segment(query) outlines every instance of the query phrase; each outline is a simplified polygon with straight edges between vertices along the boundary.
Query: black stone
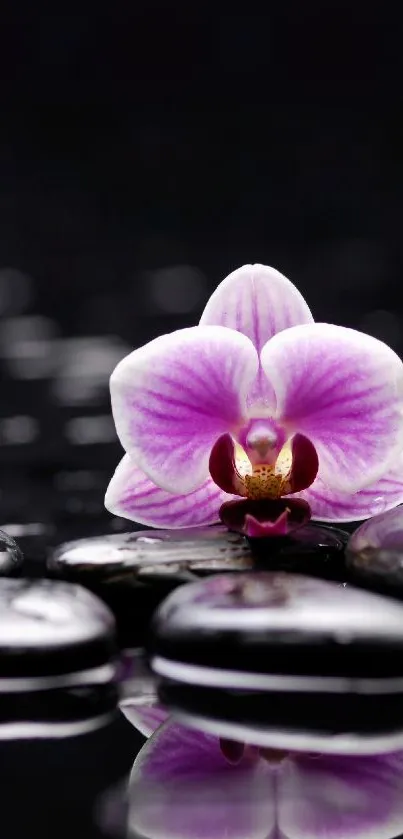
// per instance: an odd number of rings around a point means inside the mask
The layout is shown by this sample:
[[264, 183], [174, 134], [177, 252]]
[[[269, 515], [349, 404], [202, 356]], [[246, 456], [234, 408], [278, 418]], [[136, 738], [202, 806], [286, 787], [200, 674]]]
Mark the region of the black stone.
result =
[[[323, 739], [353, 735], [359, 752], [367, 741], [370, 753], [369, 742], [375, 743], [387, 738], [389, 744], [383, 749], [388, 752], [390, 742], [395, 742], [395, 748], [403, 748], [403, 721], [402, 704], [403, 692], [392, 696], [380, 696], [337, 693], [246, 691], [186, 685], [164, 679], [159, 683], [158, 692], [160, 702], [186, 720], [198, 721], [201, 728], [209, 728], [208, 721], [213, 720], [215, 733], [229, 736], [223, 728], [220, 733], [220, 720], [234, 727], [229, 737], [238, 739], [235, 735], [236, 726], [241, 725], [257, 733], [256, 744], [266, 745], [266, 738], [271, 736], [295, 736], [295, 748], [299, 749], [298, 739], [302, 733]], [[345, 744], [346, 751], [354, 752], [353, 740], [350, 746]], [[374, 751], [384, 750], [375, 746]], [[316, 746], [312, 739], [311, 748]]]
[[21, 550], [14, 538], [6, 532], [0, 529], [0, 576], [5, 577], [17, 575], [20, 572], [23, 561], [23, 555]]
[[23, 556], [24, 560], [24, 576], [42, 576], [46, 568], [46, 558], [49, 544], [54, 540], [54, 529], [51, 524], [39, 521], [34, 522], [15, 522], [3, 525], [2, 528], [3, 532], [13, 539], [18, 540], [18, 545]]
[[349, 576], [356, 584], [374, 591], [392, 596], [398, 599], [403, 599], [403, 507], [398, 507], [370, 519], [361, 524], [351, 536], [348, 542], [346, 550], [346, 563]]
[[103, 603], [81, 587], [49, 580], [36, 580], [18, 579], [14, 580], [0, 580], [0, 642], [1, 676], [47, 676], [53, 674], [64, 674], [97, 666], [110, 659], [114, 649], [114, 619]]
[[251, 552], [244, 538], [221, 527], [187, 529], [178, 531], [160, 530], [145, 530], [80, 540], [62, 545], [51, 552], [48, 563], [49, 571], [57, 577], [80, 583], [90, 589], [105, 601], [113, 611], [117, 620], [119, 639], [122, 646], [143, 644], [148, 632], [149, 623], [156, 608], [172, 590], [186, 582], [192, 582], [203, 576], [226, 571], [244, 571], [253, 567]]
[[349, 534], [339, 528], [317, 524], [312, 522], [295, 531], [288, 536], [268, 539], [248, 539], [257, 567], [268, 570], [282, 570], [331, 580], [342, 581], [346, 579], [344, 552]]
[[[403, 745], [403, 607], [392, 600], [330, 582], [279, 573], [257, 573], [220, 576], [184, 587], [170, 595], [158, 611], [153, 621], [153, 635], [150, 647], [151, 667], [159, 678], [159, 693], [161, 701], [185, 719], [205, 719], [208, 729], [236, 739], [235, 728], [239, 725], [272, 734], [279, 731], [288, 737], [293, 733], [299, 737], [304, 732], [319, 738], [339, 736], [348, 740], [347, 751], [359, 749], [359, 738], [371, 739], [375, 750], [386, 747], [383, 737]], [[351, 735], [356, 739], [351, 747]]]
[[82, 587], [47, 580], [3, 579], [0, 583], [0, 740], [2, 736], [2, 724], [14, 722], [51, 725], [102, 717], [114, 711], [117, 701], [117, 692], [115, 684], [115, 659], [116, 653], [114, 619], [106, 606]]
[[388, 595], [403, 600], [403, 552], [384, 549], [377, 549], [369, 548], [359, 554], [347, 553], [347, 566], [352, 578], [356, 584], [373, 591]]

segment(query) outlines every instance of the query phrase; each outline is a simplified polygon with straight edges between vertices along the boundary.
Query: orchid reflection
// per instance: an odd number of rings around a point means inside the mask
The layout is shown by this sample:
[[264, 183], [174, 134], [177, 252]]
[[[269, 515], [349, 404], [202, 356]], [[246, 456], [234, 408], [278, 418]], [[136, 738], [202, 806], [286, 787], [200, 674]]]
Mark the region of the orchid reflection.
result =
[[[236, 763], [228, 762], [217, 738], [185, 727], [169, 719], [156, 729], [139, 754], [133, 766], [130, 784], [129, 836], [145, 839], [325, 839], [391, 839], [403, 832], [403, 752], [375, 757], [349, 757], [263, 751], [248, 746]], [[148, 734], [153, 727], [149, 717]]]

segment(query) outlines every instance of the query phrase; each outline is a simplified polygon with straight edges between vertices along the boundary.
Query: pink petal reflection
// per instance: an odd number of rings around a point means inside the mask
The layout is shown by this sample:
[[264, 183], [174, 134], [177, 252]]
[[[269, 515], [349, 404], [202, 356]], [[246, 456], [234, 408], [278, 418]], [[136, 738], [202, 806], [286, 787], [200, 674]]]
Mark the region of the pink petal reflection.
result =
[[144, 696], [137, 700], [129, 699], [125, 699], [121, 701], [119, 706], [121, 711], [127, 719], [144, 737], [149, 738], [157, 729], [161, 725], [168, 719], [170, 713], [161, 706], [157, 704], [154, 696], [150, 696], [148, 702]]
[[258, 756], [256, 749], [246, 748], [244, 758], [235, 766], [226, 761], [216, 738], [168, 721], [156, 731], [140, 752], [133, 767], [130, 785], [130, 811], [129, 822], [131, 834], [156, 839], [276, 839], [379, 839], [391, 839], [403, 831], [403, 752], [385, 756], [367, 757], [314, 756], [307, 754], [295, 754], [277, 761], [269, 761]]

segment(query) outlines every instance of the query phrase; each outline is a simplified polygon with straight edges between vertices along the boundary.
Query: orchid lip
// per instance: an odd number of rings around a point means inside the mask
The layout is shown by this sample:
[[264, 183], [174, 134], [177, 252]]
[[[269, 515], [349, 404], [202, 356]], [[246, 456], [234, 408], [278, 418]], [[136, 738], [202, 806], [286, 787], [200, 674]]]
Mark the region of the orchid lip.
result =
[[223, 490], [255, 500], [270, 499], [274, 500], [306, 488], [314, 481], [318, 470], [319, 462], [315, 447], [304, 435], [297, 434], [280, 449], [274, 463], [260, 462], [252, 463], [244, 450], [227, 434], [219, 438], [211, 451], [209, 463], [210, 473], [215, 483]]
[[309, 505], [301, 499], [283, 498], [275, 500], [263, 499], [259, 501], [248, 499], [241, 499], [230, 502], [224, 503], [220, 509], [220, 517], [222, 522], [231, 530], [237, 531], [250, 538], [269, 538], [284, 537], [308, 523], [311, 516]]

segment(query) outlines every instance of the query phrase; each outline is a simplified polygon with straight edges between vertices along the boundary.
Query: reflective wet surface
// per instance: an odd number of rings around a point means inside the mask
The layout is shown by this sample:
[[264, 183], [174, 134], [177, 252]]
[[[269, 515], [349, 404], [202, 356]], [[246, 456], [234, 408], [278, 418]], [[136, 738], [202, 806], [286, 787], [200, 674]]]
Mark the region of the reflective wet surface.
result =
[[[219, 526], [199, 531], [153, 532], [112, 518], [102, 511], [100, 470], [90, 456], [86, 469], [39, 470], [40, 454], [32, 454], [39, 468], [27, 479], [34, 505], [4, 519], [0, 643], [3, 670], [0, 679], [0, 753], [3, 757], [2, 784], [4, 821], [18, 838], [34, 830], [72, 837], [194, 837], [198, 839], [313, 837], [399, 837], [402, 833], [403, 715], [401, 711], [402, 609], [396, 598], [362, 591], [345, 551], [348, 534], [343, 529], [311, 523], [295, 540], [257, 545]], [[14, 644], [16, 655], [10, 655], [12, 637], [30, 638], [30, 650]], [[15, 483], [15, 493], [27, 493], [27, 483]], [[163, 605], [167, 597], [178, 598], [177, 606]], [[25, 808], [15, 805], [24, 796]]]
[[146, 743], [133, 764], [128, 795], [128, 822], [130, 837], [161, 837], [182, 839], [270, 839], [332, 837], [363, 839], [369, 837], [397, 837], [403, 832], [403, 752], [373, 757], [342, 757], [309, 753], [260, 751], [255, 748], [247, 748], [236, 766], [226, 760], [216, 738], [196, 731], [191, 731], [168, 719]]
[[[95, 293], [75, 296], [82, 309], [80, 322], [66, 292], [67, 316], [55, 317], [51, 301], [37, 302], [34, 277], [0, 269], [0, 369], [2, 376], [0, 433], [0, 828], [6, 839], [34, 836], [86, 839], [156, 838], [223, 839], [392, 839], [403, 834], [402, 604], [402, 554], [398, 527], [388, 523], [381, 540], [362, 543], [359, 533], [346, 549], [349, 526], [334, 527], [311, 523], [286, 540], [252, 542], [218, 527], [198, 531], [152, 532], [112, 516], [104, 510], [104, 491], [121, 454], [111, 419], [107, 376], [133, 345], [151, 337], [143, 316], [132, 322], [133, 289], [114, 303], [118, 336], [111, 334], [113, 309]], [[186, 282], [197, 274], [203, 298], [213, 280], [189, 266], [182, 267], [185, 284], [174, 297], [170, 272], [155, 269], [143, 277], [143, 295], [159, 314], [151, 324], [155, 334], [180, 326], [196, 303], [182, 310]], [[166, 598], [193, 584], [207, 584], [208, 598], [186, 596], [183, 610], [156, 613]], [[376, 602], [361, 588], [388, 595]], [[280, 632], [273, 617], [286, 615]], [[15, 308], [1, 308], [8, 295]]]

